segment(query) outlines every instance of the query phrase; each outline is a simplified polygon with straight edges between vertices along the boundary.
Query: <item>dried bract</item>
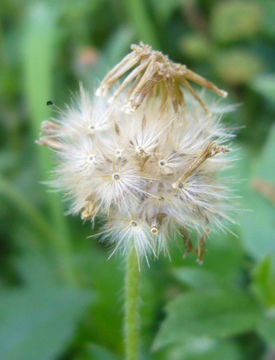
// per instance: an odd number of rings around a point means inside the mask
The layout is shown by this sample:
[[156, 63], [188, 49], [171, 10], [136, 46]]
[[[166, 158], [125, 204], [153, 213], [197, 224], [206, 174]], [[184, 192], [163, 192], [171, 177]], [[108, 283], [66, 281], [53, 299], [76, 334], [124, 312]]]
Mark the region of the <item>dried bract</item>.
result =
[[189, 83], [191, 81], [214, 92], [223, 97], [227, 96], [226, 92], [218, 88], [212, 83], [187, 68], [186, 65], [175, 63], [159, 51], [154, 51], [150, 46], [140, 43], [140, 45], [131, 45], [132, 52], [129, 54], [106, 75], [96, 93], [98, 96], [107, 96], [113, 86], [125, 75], [130, 72], [115, 91], [109, 101], [114, 102], [122, 93], [126, 100], [124, 110], [127, 112], [135, 111], [143, 102], [149, 96], [159, 96], [161, 100], [160, 103], [162, 109], [171, 102], [176, 112], [185, 104], [184, 95], [182, 91], [182, 87], [194, 97], [199, 103], [207, 114], [210, 112], [201, 98]]

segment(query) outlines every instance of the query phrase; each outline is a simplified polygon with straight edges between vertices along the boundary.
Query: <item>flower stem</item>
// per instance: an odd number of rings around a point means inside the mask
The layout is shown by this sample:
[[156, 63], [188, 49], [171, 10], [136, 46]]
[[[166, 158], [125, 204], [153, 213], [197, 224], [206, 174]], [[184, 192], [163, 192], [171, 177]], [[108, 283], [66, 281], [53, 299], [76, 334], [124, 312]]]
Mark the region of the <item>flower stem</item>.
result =
[[139, 334], [139, 316], [138, 312], [139, 302], [139, 285], [140, 275], [137, 256], [136, 251], [134, 247], [128, 249], [128, 256], [126, 270], [125, 297], [125, 350], [126, 360], [138, 360]]

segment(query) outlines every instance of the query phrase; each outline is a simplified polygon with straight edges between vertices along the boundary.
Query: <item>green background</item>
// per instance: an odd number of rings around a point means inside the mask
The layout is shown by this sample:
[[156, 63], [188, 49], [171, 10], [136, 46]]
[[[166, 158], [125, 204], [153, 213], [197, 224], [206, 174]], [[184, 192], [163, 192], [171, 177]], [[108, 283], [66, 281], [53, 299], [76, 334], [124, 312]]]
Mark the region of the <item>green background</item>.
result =
[[235, 143], [236, 165], [226, 177], [234, 175], [232, 186], [240, 197], [236, 204], [236, 224], [231, 230], [238, 235], [215, 233], [210, 235], [204, 266], [198, 265], [194, 256], [183, 259], [184, 246], [180, 239], [171, 246], [172, 262], [163, 257], [142, 268], [141, 334], [142, 338], [141, 359], [180, 360], [242, 360], [275, 359], [275, 189], [275, 4], [273, 0], [236, 1], [194, 0], [67, 0], [53, 1], [1, 0], [0, 8], [0, 236], [0, 360], [90, 360], [115, 360], [123, 358], [123, 278], [124, 260], [119, 255], [108, 261], [109, 248], [88, 237], [93, 231], [88, 223], [83, 224], [79, 218], [64, 215], [66, 207], [58, 194], [49, 191], [42, 182], [48, 179], [53, 163], [50, 152], [35, 145], [41, 122], [54, 114], [52, 107], [47, 107], [46, 102], [51, 99], [59, 109], [78, 91], [80, 81], [93, 92], [106, 72], [128, 52], [130, 44], [141, 40], [169, 55], [171, 59], [184, 64], [229, 92], [226, 104], [237, 104], [236, 110], [223, 118], [225, 125], [236, 128], [237, 138]]

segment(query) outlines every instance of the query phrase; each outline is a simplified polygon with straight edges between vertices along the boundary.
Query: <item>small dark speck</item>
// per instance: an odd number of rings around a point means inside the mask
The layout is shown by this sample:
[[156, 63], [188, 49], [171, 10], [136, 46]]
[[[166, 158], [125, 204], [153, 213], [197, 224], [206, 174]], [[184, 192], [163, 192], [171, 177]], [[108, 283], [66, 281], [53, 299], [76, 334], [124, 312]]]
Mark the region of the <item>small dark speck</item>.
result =
[[50, 101], [47, 101], [46, 105], [49, 106], [54, 104], [53, 101], [49, 100]]

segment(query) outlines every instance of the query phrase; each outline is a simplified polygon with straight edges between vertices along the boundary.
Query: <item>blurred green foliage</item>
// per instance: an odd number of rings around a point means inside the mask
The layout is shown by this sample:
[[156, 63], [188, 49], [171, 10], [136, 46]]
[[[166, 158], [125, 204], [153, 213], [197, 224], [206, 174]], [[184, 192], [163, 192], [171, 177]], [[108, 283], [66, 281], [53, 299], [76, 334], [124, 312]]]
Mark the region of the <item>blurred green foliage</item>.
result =
[[275, 169], [274, 163], [275, 149], [275, 4], [274, 0], [213, 1], [205, 0], [86, 0], [74, 1], [2, 0], [0, 4], [0, 107], [1, 111], [0, 132], [0, 250], [0, 356], [1, 360], [54, 360], [117, 360], [123, 358], [123, 277], [124, 259], [117, 257], [107, 261], [108, 251], [105, 246], [88, 237], [93, 231], [88, 224], [82, 224], [79, 219], [64, 216], [65, 209], [59, 196], [48, 191], [41, 182], [48, 179], [53, 163], [50, 152], [35, 146], [34, 141], [38, 136], [41, 121], [55, 114], [46, 104], [49, 99], [61, 108], [82, 81], [92, 91], [108, 70], [128, 52], [131, 42], [144, 41], [168, 54], [174, 60], [185, 64], [230, 92], [228, 102], [240, 105], [223, 120], [227, 126], [237, 128], [236, 152], [237, 164], [225, 177], [236, 179], [233, 186], [241, 197], [236, 205], [238, 224], [226, 234], [211, 233], [204, 265], [198, 265], [192, 256], [183, 260], [184, 247], [180, 240], [171, 247], [172, 262], [163, 257], [142, 269], [142, 300], [141, 307], [142, 359], [177, 360], [245, 360], [272, 359], [275, 355], [275, 217], [274, 203]]

